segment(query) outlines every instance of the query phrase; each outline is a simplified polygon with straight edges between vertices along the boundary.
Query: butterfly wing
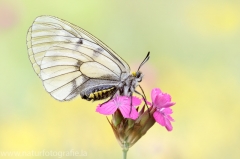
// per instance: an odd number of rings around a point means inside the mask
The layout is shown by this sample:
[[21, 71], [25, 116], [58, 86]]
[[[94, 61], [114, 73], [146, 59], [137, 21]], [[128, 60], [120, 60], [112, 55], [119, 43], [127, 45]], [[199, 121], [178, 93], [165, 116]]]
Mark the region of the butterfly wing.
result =
[[27, 39], [27, 43], [29, 58], [35, 71], [41, 79], [46, 90], [48, 92], [55, 98], [61, 101], [70, 100], [75, 97], [81, 92], [91, 89], [96, 86], [109, 87], [118, 85], [123, 74], [129, 74], [130, 69], [127, 63], [112, 50], [98, 39], [83, 29], [68, 22], [52, 16], [39, 16], [28, 30]]

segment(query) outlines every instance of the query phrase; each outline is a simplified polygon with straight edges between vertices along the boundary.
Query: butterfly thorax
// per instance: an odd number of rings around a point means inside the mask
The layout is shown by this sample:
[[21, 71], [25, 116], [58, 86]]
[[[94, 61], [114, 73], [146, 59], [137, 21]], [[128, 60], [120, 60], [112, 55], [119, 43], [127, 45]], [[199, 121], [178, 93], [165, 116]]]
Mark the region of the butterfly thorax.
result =
[[143, 76], [143, 74], [139, 71], [135, 72], [134, 72], [127, 77], [122, 83], [122, 85], [118, 88], [123, 88], [119, 90], [120, 94], [120, 95], [129, 96], [130, 96], [134, 93], [135, 89], [139, 84], [140, 81], [141, 83]]

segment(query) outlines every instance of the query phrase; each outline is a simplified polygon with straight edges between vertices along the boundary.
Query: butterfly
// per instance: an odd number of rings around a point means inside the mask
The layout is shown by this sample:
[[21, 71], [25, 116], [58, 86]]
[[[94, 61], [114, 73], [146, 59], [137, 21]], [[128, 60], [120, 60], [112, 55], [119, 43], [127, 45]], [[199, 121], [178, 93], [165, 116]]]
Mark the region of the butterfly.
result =
[[45, 89], [51, 96], [60, 101], [68, 101], [79, 95], [84, 99], [90, 101], [100, 100], [113, 97], [116, 94], [131, 96], [135, 92], [140, 93], [136, 91], [136, 88], [142, 80], [143, 75], [139, 70], [142, 65], [149, 59], [150, 51], [147, 55], [136, 72], [130, 73], [130, 67], [124, 60], [105, 44], [91, 34], [79, 27], [64, 20], [51, 16], [38, 16], [29, 29], [27, 35], [27, 45], [29, 58], [36, 73], [42, 81]]

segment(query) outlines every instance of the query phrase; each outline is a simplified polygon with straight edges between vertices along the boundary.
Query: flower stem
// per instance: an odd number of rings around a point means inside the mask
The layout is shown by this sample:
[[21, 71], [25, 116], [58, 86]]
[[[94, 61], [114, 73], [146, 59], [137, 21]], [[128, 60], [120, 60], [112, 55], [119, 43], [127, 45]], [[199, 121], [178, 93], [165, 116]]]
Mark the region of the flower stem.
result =
[[123, 159], [127, 159], [127, 153], [129, 148], [129, 144], [125, 142], [124, 144], [123, 142], [123, 151], [122, 149], [123, 153]]
[[123, 159], [127, 159], [127, 151], [129, 150], [123, 149]]

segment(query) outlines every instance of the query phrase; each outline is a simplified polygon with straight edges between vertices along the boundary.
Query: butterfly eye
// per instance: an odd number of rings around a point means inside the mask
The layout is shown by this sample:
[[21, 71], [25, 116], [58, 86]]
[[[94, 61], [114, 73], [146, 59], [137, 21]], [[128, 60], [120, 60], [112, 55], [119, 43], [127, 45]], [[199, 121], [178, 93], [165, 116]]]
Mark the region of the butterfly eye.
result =
[[138, 78], [141, 76], [141, 72], [137, 72], [136, 75], [137, 79]]

